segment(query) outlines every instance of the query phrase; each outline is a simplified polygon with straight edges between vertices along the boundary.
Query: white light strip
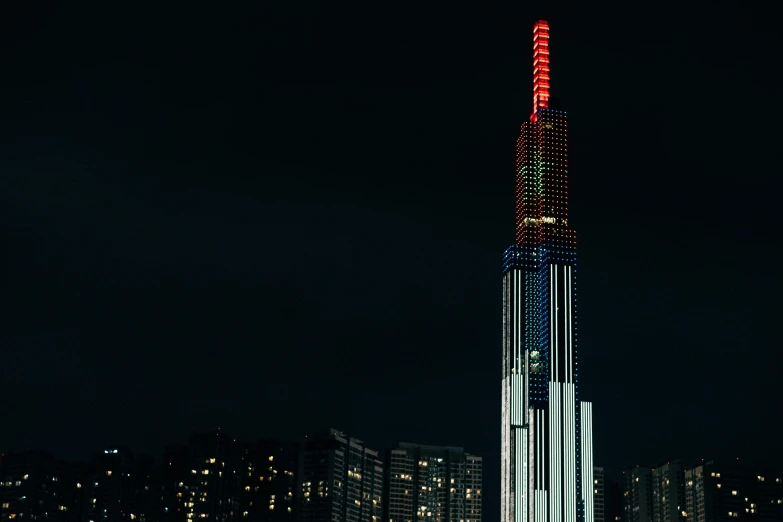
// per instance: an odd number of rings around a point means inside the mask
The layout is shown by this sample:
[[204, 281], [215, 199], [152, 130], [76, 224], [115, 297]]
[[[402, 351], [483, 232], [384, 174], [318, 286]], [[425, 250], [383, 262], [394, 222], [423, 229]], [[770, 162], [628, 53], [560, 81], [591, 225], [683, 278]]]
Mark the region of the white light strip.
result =
[[549, 483], [549, 492], [550, 512], [554, 514], [554, 506], [553, 504], [556, 493], [554, 478], [555, 472], [555, 452], [554, 435], [555, 431], [554, 422], [554, 385], [552, 381], [549, 382], [549, 407], [548, 411], [549, 419], [549, 432], [548, 436], [549, 444], [549, 475], [548, 479]]
[[555, 348], [553, 330], [553, 322], [552, 318], [554, 314], [554, 297], [553, 293], [554, 285], [554, 281], [553, 266], [550, 265], [550, 283], [549, 287], [550, 299], [550, 315], [549, 319], [550, 333], [550, 381], [554, 383], [556, 374], [557, 354]]
[[566, 288], [564, 297], [566, 326], [565, 330], [566, 344], [566, 348], [568, 363], [565, 382], [569, 383], [573, 383], [573, 357], [571, 339], [570, 335], [571, 331], [570, 327], [571, 321], [571, 299], [570, 276], [570, 267], [566, 266], [565, 265], [564, 270], [566, 274], [565, 283]]
[[503, 399], [502, 414], [502, 475], [501, 479], [502, 483], [501, 500], [501, 509], [503, 518], [503, 522], [509, 522], [508, 514], [510, 509], [508, 496], [510, 492], [510, 429], [511, 423], [509, 407], [510, 379], [507, 375], [502, 382], [502, 395]]
[[517, 287], [517, 270], [512, 270], [512, 278], [514, 305], [511, 313], [513, 325], [512, 346], [511, 354], [512, 360], [512, 367], [518, 372], [517, 361], [518, 330], [520, 326], [518, 319], [519, 295]]
[[582, 446], [582, 463], [584, 480], [583, 485], [582, 495], [585, 507], [585, 522], [594, 522], [594, 497], [592, 447], [592, 404], [588, 402], [581, 402]]
[[527, 449], [528, 453], [528, 479], [526, 485], [526, 492], [528, 499], [528, 510], [526, 516], [526, 520], [530, 522], [534, 521], [536, 511], [535, 490], [535, 484], [534, 482], [538, 464], [535, 452], [538, 439], [537, 429], [538, 431], [537, 413], [531, 408], [527, 413], [529, 423], [528, 428], [528, 437], [529, 437]]
[[569, 315], [568, 319], [569, 335], [569, 349], [572, 357], [571, 378], [570, 382], [575, 384], [576, 363], [574, 359], [573, 326], [573, 313], [572, 308], [574, 301], [572, 267], [568, 266], [569, 283], [568, 300], [569, 306], [568, 304]]
[[565, 473], [566, 478], [569, 483], [569, 489], [566, 501], [566, 505], [569, 512], [569, 517], [572, 522], [576, 522], [577, 513], [576, 476], [577, 471], [576, 460], [577, 456], [576, 451], [576, 419], [575, 386], [573, 383], [564, 385], [567, 391], [568, 413], [567, 421], [568, 437], [568, 444], [569, 466]]
[[563, 480], [563, 439], [562, 420], [563, 414], [561, 386], [558, 382], [550, 382], [550, 429], [552, 433], [550, 449], [550, 510], [552, 518], [551, 522], [562, 522]]
[[559, 382], [559, 345], [559, 332], [558, 328], [559, 324], [558, 319], [559, 314], [558, 311], [559, 306], [558, 285], [558, 278], [557, 265], [553, 265], [554, 277], [554, 296], [555, 300], [554, 305], [554, 343], [556, 355], [555, 364], [555, 376], [554, 381]]

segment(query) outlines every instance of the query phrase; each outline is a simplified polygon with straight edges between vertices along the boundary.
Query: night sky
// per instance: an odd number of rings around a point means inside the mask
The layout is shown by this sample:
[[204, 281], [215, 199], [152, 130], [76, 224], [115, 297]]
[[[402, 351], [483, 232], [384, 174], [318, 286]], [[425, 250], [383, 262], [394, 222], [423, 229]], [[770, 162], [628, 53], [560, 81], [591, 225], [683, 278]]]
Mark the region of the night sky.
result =
[[502, 252], [513, 241], [515, 139], [531, 108], [531, 33], [534, 20], [547, 18], [551, 24], [552, 90], [569, 114], [571, 222], [579, 236], [580, 396], [594, 402], [595, 460], [617, 476], [624, 466], [727, 456], [783, 464], [781, 429], [781, 215], [781, 36], [772, 12], [750, 11], [750, 3], [686, 2], [687, 6], [501, 2], [318, 2], [307, 0], [227, 6], [222, 3], [47, 3], [4, 3], [0, 15], [0, 407], [0, 449], [47, 448], [63, 458], [83, 458], [113, 442], [158, 455], [167, 442], [184, 442], [191, 430], [221, 429], [241, 439], [276, 437], [296, 440], [319, 429], [336, 427], [382, 450], [399, 441], [461, 446], [485, 458], [485, 515], [498, 518]]

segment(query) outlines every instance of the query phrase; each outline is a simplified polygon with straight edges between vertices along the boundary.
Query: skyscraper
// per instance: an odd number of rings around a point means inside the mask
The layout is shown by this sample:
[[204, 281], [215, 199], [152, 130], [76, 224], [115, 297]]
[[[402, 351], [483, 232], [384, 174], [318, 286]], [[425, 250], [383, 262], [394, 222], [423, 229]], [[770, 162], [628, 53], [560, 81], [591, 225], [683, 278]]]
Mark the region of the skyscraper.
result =
[[361, 440], [349, 437], [333, 429], [327, 432], [308, 439], [300, 456], [300, 465], [299, 482], [301, 487], [299, 521], [304, 522], [376, 522], [382, 517], [383, 468], [376, 451], [366, 448]]
[[384, 522], [450, 522], [456, 520], [468, 522], [481, 522], [482, 496], [482, 458], [465, 453], [463, 448], [431, 446], [401, 443], [386, 454], [386, 473]]
[[636, 467], [623, 471], [623, 522], [653, 522], [652, 478], [652, 471], [650, 468]]
[[578, 386], [576, 281], [576, 236], [568, 221], [567, 114], [554, 102], [550, 103], [549, 84], [549, 27], [546, 21], [538, 21], [533, 28], [533, 111], [529, 120], [523, 123], [517, 145], [516, 208], [516, 241], [504, 254], [503, 277], [502, 424], [501, 521], [506, 522], [594, 522], [593, 504], [592, 413], [591, 404], [580, 400]]
[[195, 433], [190, 434], [187, 450], [188, 468], [181, 491], [184, 495], [178, 496], [187, 520], [206, 519], [210, 522], [233, 522], [239, 518], [239, 494], [241, 455], [240, 444], [220, 431], [215, 432]]
[[294, 444], [287, 444], [272, 440], [263, 440], [255, 442], [243, 444], [240, 489], [239, 496], [241, 519], [245, 522], [293, 522], [296, 518], [295, 496], [297, 488], [296, 474], [298, 466], [298, 447]]
[[683, 466], [678, 462], [671, 462], [652, 469], [653, 522], [684, 522], [685, 501], [684, 492], [684, 473]]

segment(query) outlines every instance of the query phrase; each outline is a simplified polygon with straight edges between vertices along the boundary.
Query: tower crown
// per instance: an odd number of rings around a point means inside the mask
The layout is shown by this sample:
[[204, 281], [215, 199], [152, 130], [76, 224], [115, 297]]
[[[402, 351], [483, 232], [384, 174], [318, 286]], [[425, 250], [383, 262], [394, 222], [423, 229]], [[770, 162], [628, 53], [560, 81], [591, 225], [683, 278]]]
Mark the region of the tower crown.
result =
[[547, 21], [540, 20], [534, 25], [533, 32], [533, 111], [531, 115], [531, 120], [535, 121], [539, 109], [548, 107], [550, 94], [549, 42], [549, 25]]

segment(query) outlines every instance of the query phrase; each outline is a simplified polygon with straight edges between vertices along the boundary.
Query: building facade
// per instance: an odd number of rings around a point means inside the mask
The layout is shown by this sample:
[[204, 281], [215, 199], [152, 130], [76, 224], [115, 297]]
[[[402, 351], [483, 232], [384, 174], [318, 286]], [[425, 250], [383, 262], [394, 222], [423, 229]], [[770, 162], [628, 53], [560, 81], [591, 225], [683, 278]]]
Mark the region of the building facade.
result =
[[263, 440], [258, 442], [243, 444], [243, 449], [239, 497], [240, 520], [248, 522], [293, 522], [296, 518], [296, 492], [297, 488], [296, 473], [298, 466], [298, 447], [294, 444], [288, 444], [270, 440]]
[[454, 520], [468, 522], [482, 522], [482, 458], [465, 453], [463, 448], [430, 446], [405, 443], [401, 443], [386, 454], [386, 468], [384, 522], [450, 522]]
[[5, 522], [22, 522], [32, 520], [48, 520], [60, 522], [80, 522], [83, 517], [85, 481], [77, 469], [55, 459], [49, 453], [37, 451], [5, 454], [0, 457], [0, 521]]
[[523, 123], [517, 145], [516, 208], [516, 241], [504, 254], [503, 303], [501, 480], [501, 522], [594, 522], [592, 442], [592, 406], [581, 400], [578, 390], [576, 259], [576, 236], [568, 221], [568, 132], [566, 112], [549, 100], [549, 27], [546, 21], [538, 21], [533, 28], [533, 111], [529, 120]]
[[594, 522], [609, 522], [606, 520], [605, 497], [605, 492], [604, 469], [601, 467], [594, 467], [593, 470], [594, 498]]
[[376, 522], [382, 518], [383, 466], [376, 451], [366, 448], [361, 440], [349, 437], [338, 431], [333, 429], [326, 433], [318, 435], [307, 440], [300, 456], [299, 474], [300, 498], [300, 512], [298, 520], [302, 522]]
[[92, 460], [83, 489], [86, 495], [84, 506], [84, 521], [89, 522], [157, 522], [159, 518], [159, 500], [152, 477], [154, 465], [152, 456], [146, 455], [135, 455], [127, 448], [112, 446], [93, 455]]
[[623, 522], [652, 522], [653, 516], [652, 481], [652, 472], [651, 468], [637, 467], [626, 470], [623, 474], [623, 510], [622, 514]]
[[783, 522], [783, 481], [780, 473], [758, 467], [742, 466], [736, 463], [718, 463], [710, 461], [685, 472], [684, 476], [685, 488], [685, 506], [686, 520], [696, 522]]
[[684, 470], [682, 464], [678, 462], [671, 462], [653, 469], [651, 474], [652, 480], [653, 522], [685, 522], [685, 514], [684, 479]]

